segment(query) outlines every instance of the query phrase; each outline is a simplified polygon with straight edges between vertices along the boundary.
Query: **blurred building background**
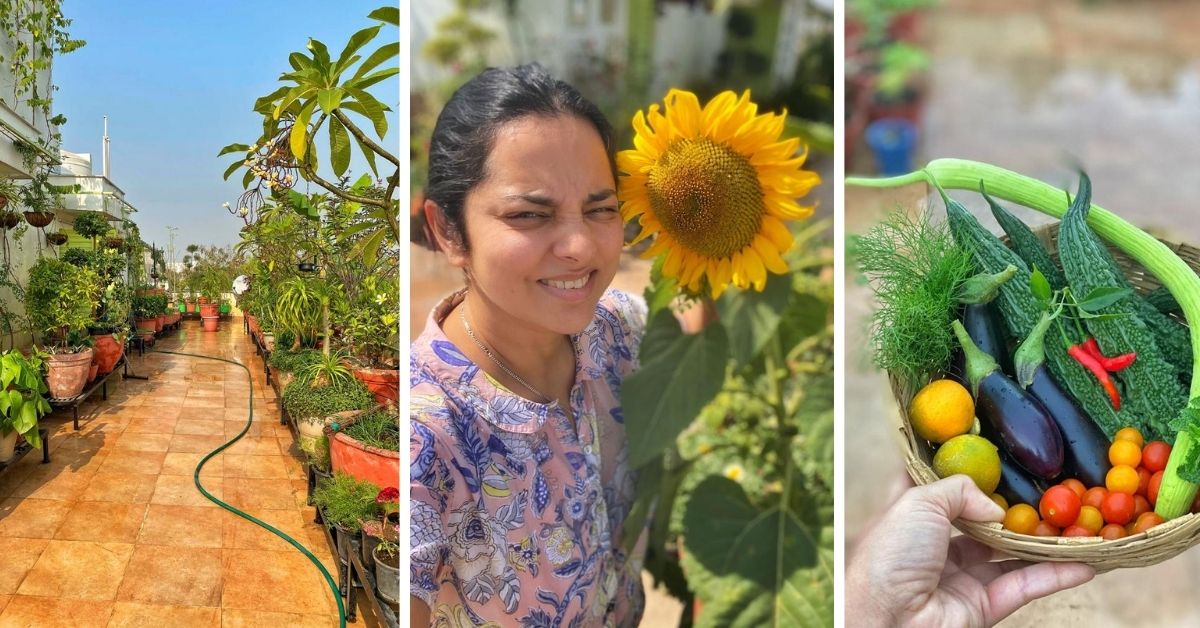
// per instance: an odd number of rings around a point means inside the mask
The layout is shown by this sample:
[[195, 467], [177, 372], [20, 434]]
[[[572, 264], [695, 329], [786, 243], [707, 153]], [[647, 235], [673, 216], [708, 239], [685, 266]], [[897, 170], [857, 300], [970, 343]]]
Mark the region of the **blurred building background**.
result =
[[[1200, 2], [1155, 0], [1133, 2], [1067, 0], [990, 2], [982, 0], [848, 0], [847, 45], [847, 173], [876, 174], [881, 168], [865, 138], [866, 126], [881, 118], [906, 119], [916, 131], [908, 166], [915, 169], [935, 157], [957, 157], [985, 161], [1062, 186], [1074, 186], [1073, 163], [1082, 164], [1094, 182], [1094, 201], [1162, 238], [1200, 243], [1200, 220], [1192, 174], [1200, 170], [1200, 152], [1194, 150], [1200, 117]], [[851, 270], [846, 276], [846, 533], [851, 553], [855, 536], [887, 505], [904, 473], [898, 442], [889, 426], [897, 411], [885, 377], [871, 366], [866, 343], [866, 324], [872, 305], [869, 291]], [[1007, 626], [1083, 625], [1092, 626], [1200, 626], [1200, 605], [1190, 589], [1200, 571], [1200, 553], [1194, 550], [1152, 568], [1111, 572], [1082, 587], [1031, 604], [1001, 624]], [[941, 201], [929, 198], [922, 185], [898, 190], [846, 189], [846, 232], [860, 234], [891, 209], [901, 205], [918, 211], [931, 199], [934, 216], [943, 216]], [[952, 194], [996, 232], [1000, 231], [979, 195], [957, 192]], [[1041, 214], [1015, 207], [1018, 216], [1034, 226], [1051, 221]], [[892, 98], [878, 93], [881, 79]], [[886, 64], [880, 56], [892, 45]]]

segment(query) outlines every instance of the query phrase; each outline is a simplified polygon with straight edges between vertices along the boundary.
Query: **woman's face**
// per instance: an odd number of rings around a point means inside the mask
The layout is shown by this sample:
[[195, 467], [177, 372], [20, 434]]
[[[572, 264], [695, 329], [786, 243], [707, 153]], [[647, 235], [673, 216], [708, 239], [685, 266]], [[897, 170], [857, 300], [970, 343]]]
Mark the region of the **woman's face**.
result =
[[[564, 115], [555, 117], [533, 116], [512, 121], [499, 129], [486, 165], [486, 178], [467, 195], [464, 212], [470, 251], [450, 253], [451, 262], [470, 271], [471, 288], [485, 302], [473, 305], [472, 316], [486, 315], [495, 323], [515, 322], [561, 334], [580, 333], [593, 318], [596, 304], [615, 275], [623, 242], [623, 225], [619, 214], [612, 171], [601, 137], [589, 123], [577, 117]], [[478, 312], [475, 308], [485, 304], [491, 312]]]

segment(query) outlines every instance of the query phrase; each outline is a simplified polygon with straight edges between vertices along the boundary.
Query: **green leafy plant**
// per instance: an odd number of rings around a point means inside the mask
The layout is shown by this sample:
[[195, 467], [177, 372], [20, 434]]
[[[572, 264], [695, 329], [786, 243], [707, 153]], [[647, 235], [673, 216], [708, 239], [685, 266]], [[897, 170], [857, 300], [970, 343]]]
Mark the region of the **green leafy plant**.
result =
[[299, 380], [307, 382], [314, 387], [326, 386], [332, 384], [344, 385], [353, 378], [352, 372], [346, 365], [346, 355], [340, 351], [327, 354], [318, 353], [316, 359], [300, 368], [296, 371], [296, 375]]
[[43, 355], [36, 350], [27, 356], [17, 350], [8, 350], [0, 358], [0, 433], [7, 434], [14, 432], [20, 434], [34, 447], [41, 448], [41, 440], [38, 431], [38, 420], [52, 410], [44, 396], [48, 391], [45, 381]]
[[132, 312], [135, 318], [144, 320], [155, 317], [157, 313], [152, 296], [141, 295], [132, 297]]
[[97, 239], [104, 236], [109, 232], [110, 228], [107, 214], [100, 212], [95, 212], [90, 211], [80, 213], [75, 219], [72, 229], [79, 235], [91, 239], [93, 250], [97, 249]]
[[395, 284], [382, 282], [378, 277], [373, 276], [365, 278], [360, 286], [357, 300], [350, 304], [343, 316], [342, 338], [355, 358], [371, 368], [393, 368], [397, 366], [399, 345], [398, 294]]
[[363, 521], [373, 519], [376, 509], [375, 498], [380, 488], [369, 482], [359, 480], [347, 474], [336, 473], [330, 478], [323, 478], [313, 492], [314, 503], [320, 508], [324, 520], [331, 524], [348, 530], [353, 533], [360, 531]]
[[92, 311], [98, 303], [98, 278], [95, 272], [89, 268], [81, 268], [54, 258], [42, 257], [31, 268], [26, 296], [30, 319], [35, 329], [48, 335], [49, 342], [60, 350], [66, 350], [68, 346], [68, 334], [73, 331], [84, 331], [92, 321]]
[[327, 298], [327, 286], [320, 279], [293, 277], [279, 286], [278, 295], [273, 311], [274, 323], [280, 328], [293, 332], [296, 338], [295, 348], [314, 345], [322, 327], [321, 315], [323, 304]]
[[352, 424], [344, 428], [343, 432], [363, 444], [389, 451], [399, 451], [399, 416], [382, 410], [373, 410], [357, 417]]
[[320, 420], [339, 412], [370, 409], [374, 404], [374, 397], [362, 382], [352, 378], [347, 381], [334, 383], [324, 386], [314, 387], [308, 382], [297, 379], [288, 384], [283, 393], [283, 403], [289, 414], [298, 420]]

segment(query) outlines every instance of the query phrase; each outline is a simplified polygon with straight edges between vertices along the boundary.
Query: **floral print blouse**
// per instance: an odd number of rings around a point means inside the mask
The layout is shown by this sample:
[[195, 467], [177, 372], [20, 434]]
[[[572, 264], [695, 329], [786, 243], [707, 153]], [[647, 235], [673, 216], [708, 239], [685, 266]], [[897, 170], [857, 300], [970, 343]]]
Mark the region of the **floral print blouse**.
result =
[[411, 555], [410, 592], [427, 603], [435, 626], [632, 626], [638, 624], [644, 604], [640, 574], [645, 534], [629, 556], [623, 550], [622, 525], [634, 499], [634, 479], [626, 464], [627, 448], [619, 395], [622, 379], [634, 370], [646, 316], [645, 303], [625, 293], [609, 289], [598, 303], [595, 318], [583, 332], [571, 337], [576, 355], [576, 375], [570, 398], [572, 421], [555, 402], [546, 405], [524, 399], [497, 383], [448, 340], [439, 324], [462, 298], [461, 291], [440, 303], [411, 349]]

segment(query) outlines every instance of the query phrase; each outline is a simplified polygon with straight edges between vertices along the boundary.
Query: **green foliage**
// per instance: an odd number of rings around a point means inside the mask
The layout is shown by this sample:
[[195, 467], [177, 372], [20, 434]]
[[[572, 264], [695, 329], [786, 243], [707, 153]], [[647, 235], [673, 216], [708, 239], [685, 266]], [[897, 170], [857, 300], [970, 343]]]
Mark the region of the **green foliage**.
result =
[[69, 248], [60, 255], [61, 260], [76, 266], [88, 266], [90, 259], [88, 252], [82, 249], [74, 248]]
[[[653, 317], [641, 347], [642, 365], [622, 386], [622, 400], [631, 452], [639, 450], [638, 458], [653, 457], [639, 467], [638, 495], [624, 527], [627, 542], [634, 542], [643, 528], [650, 503], [657, 504], [649, 535], [646, 569], [674, 595], [689, 603], [693, 597], [703, 603], [700, 625], [770, 626], [821, 625], [833, 620], [833, 371], [832, 286], [826, 272], [831, 263], [827, 243], [820, 239], [829, 225], [817, 222], [796, 235], [797, 244], [786, 258], [793, 274], [771, 277], [763, 294], [750, 294], [730, 289], [717, 305], [721, 318], [705, 329], [720, 328], [729, 341], [715, 385], [701, 377], [695, 364], [721, 357], [677, 358], [672, 365], [647, 356], [661, 356], [673, 343], [706, 344], [701, 335], [670, 339], [667, 345], [660, 344], [665, 311]], [[676, 402], [656, 409], [658, 429], [635, 428], [634, 406], [653, 407], [677, 381], [692, 381], [691, 395], [704, 399], [699, 412]], [[656, 396], [637, 380], [663, 380]], [[684, 563], [673, 557], [682, 544]]]
[[43, 355], [36, 351], [27, 356], [17, 350], [9, 350], [0, 357], [0, 418], [0, 433], [7, 434], [15, 431], [23, 436], [32, 446], [41, 448], [41, 440], [37, 430], [39, 418], [50, 412], [51, 408], [44, 397], [48, 390], [45, 383]]
[[311, 382], [297, 379], [288, 384], [283, 393], [283, 403], [289, 414], [298, 420], [313, 419], [322, 419], [338, 412], [370, 409], [374, 404], [374, 398], [364, 384], [356, 379], [352, 378], [347, 381], [334, 382], [328, 385], [314, 387]]
[[399, 415], [381, 410], [374, 410], [358, 417], [353, 424], [343, 430], [345, 434], [364, 444], [381, 449], [391, 451], [399, 451]]
[[296, 371], [297, 378], [309, 383], [314, 386], [323, 386], [331, 384], [345, 385], [354, 377], [345, 363], [346, 355], [341, 352], [333, 352], [328, 354], [320, 353], [318, 358]]
[[317, 278], [292, 277], [278, 287], [278, 294], [273, 313], [274, 322], [278, 328], [290, 331], [297, 337], [298, 342], [305, 346], [313, 346], [319, 336], [322, 325], [321, 317], [322, 305], [328, 298], [328, 287]]
[[866, 234], [851, 239], [848, 255], [854, 259], [860, 271], [870, 282], [879, 306], [871, 318], [871, 337], [875, 366], [891, 372], [910, 384], [920, 385], [949, 362], [955, 342], [950, 331], [950, 323], [957, 304], [958, 287], [974, 272], [970, 252], [956, 244], [945, 223], [934, 223], [928, 214], [914, 217], [903, 210], [896, 210]]
[[110, 227], [107, 215], [101, 212], [93, 212], [89, 211], [80, 213], [76, 217], [72, 228], [79, 235], [91, 239], [93, 244], [93, 251], [96, 247], [96, 238], [105, 236], [109, 231]]
[[[62, 115], [51, 117], [53, 93], [58, 87], [51, 85], [44, 94], [39, 76], [49, 72], [53, 60], [56, 56], [72, 52], [84, 46], [86, 41], [70, 38], [67, 28], [73, 23], [62, 14], [62, 0], [37, 0], [32, 2], [8, 0], [0, 11], [0, 31], [7, 42], [18, 42], [7, 55], [0, 55], [0, 62], [11, 74], [14, 99], [22, 99], [33, 110], [39, 112], [53, 125], [62, 126], [66, 121]], [[56, 144], [61, 136], [55, 130], [50, 139]]]
[[348, 346], [353, 356], [368, 366], [378, 368], [393, 368], [397, 365], [399, 344], [398, 287], [393, 281], [382, 281], [375, 275], [364, 279], [359, 287], [357, 298], [340, 318], [342, 322], [342, 339]]
[[154, 318], [158, 313], [154, 297], [146, 295], [134, 296], [132, 299], [132, 312], [136, 319], [147, 319]]
[[313, 492], [313, 501], [321, 510], [323, 518], [330, 524], [342, 527], [356, 533], [361, 529], [363, 521], [373, 519], [376, 507], [375, 498], [380, 488], [369, 482], [359, 480], [347, 474], [336, 473], [330, 478], [323, 478]]
[[98, 277], [92, 269], [78, 267], [54, 258], [41, 257], [30, 270], [26, 304], [34, 328], [49, 335], [54, 342], [65, 349], [68, 332], [85, 330], [92, 321], [92, 311], [98, 303]]

